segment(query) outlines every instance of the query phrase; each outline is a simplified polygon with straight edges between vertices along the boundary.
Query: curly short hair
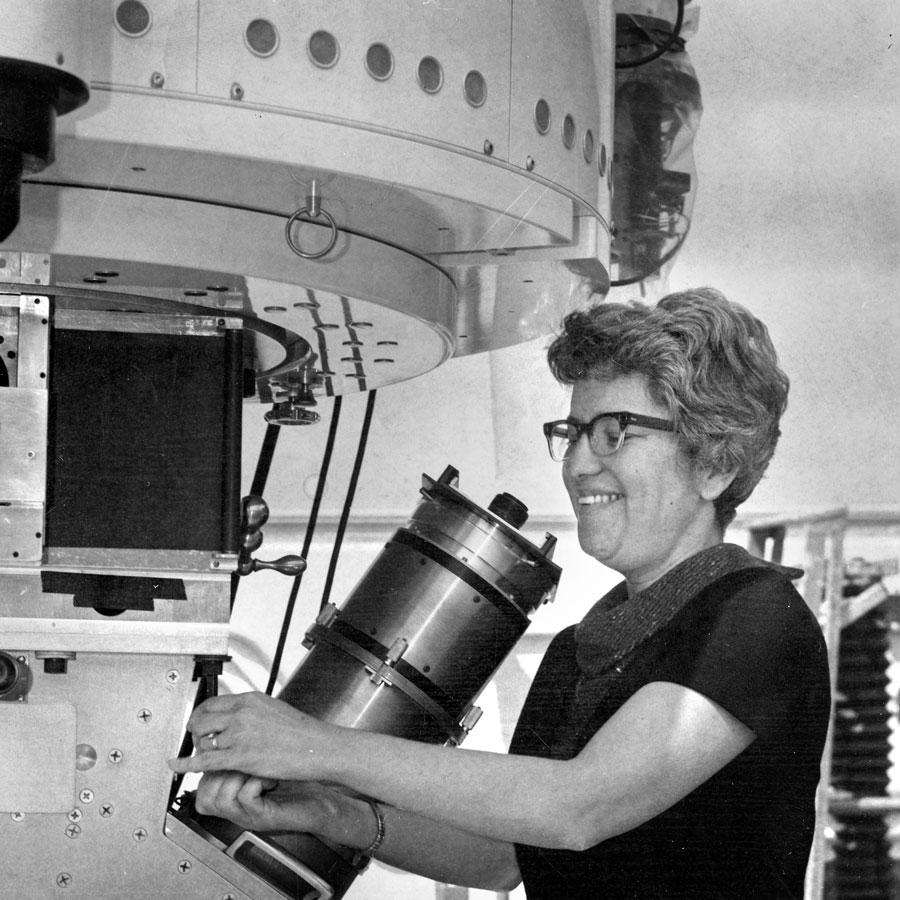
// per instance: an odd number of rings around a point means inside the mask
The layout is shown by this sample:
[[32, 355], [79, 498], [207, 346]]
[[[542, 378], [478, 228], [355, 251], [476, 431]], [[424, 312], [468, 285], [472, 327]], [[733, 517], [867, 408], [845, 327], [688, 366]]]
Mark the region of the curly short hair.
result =
[[747, 499], [765, 472], [780, 435], [779, 422], [787, 404], [789, 379], [781, 369], [766, 326], [740, 305], [727, 300], [720, 292], [708, 287], [666, 295], [654, 308], [638, 302], [606, 302], [565, 316], [562, 331], [548, 348], [548, 362], [556, 379], [567, 386], [585, 378], [610, 379], [631, 374], [645, 375], [652, 400], [665, 407], [676, 426], [683, 451], [695, 466], [717, 473], [736, 471], [735, 477], [715, 502], [716, 520], [723, 529], [734, 519], [736, 507]]

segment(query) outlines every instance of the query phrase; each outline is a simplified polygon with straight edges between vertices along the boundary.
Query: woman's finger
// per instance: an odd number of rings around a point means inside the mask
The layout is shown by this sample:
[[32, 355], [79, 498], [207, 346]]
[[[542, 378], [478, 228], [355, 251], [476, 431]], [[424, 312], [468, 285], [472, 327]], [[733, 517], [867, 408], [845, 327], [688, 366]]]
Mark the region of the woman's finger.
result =
[[168, 764], [172, 771], [181, 774], [207, 772], [219, 772], [231, 769], [231, 770], [240, 769], [230, 752], [221, 750], [211, 751], [201, 751], [190, 757], [182, 757], [169, 759]]

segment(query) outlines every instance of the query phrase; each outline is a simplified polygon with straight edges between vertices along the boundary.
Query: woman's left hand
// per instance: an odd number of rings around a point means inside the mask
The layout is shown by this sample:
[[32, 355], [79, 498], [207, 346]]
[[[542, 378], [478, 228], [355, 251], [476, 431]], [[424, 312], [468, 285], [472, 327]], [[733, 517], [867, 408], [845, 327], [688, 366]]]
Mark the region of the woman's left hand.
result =
[[221, 771], [232, 770], [263, 778], [282, 780], [317, 780], [326, 776], [324, 766], [334, 745], [333, 727], [299, 711], [282, 701], [274, 699], [261, 692], [213, 697], [195, 709], [188, 722], [188, 730], [192, 733], [196, 751], [194, 756], [169, 760], [170, 767], [177, 773]]

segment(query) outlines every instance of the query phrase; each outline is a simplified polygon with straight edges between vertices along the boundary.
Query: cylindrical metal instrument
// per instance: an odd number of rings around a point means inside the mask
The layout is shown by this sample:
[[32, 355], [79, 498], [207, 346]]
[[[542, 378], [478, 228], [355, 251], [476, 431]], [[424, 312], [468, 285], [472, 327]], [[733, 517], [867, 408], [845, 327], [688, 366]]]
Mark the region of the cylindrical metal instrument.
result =
[[[437, 481], [423, 475], [422, 499], [407, 525], [393, 535], [341, 608], [328, 604], [308, 632], [305, 643], [310, 649], [279, 697], [302, 711], [333, 723], [431, 743], [459, 744], [481, 713], [473, 702], [528, 626], [530, 614], [554, 596], [561, 569], [551, 561], [556, 539], [550, 534], [539, 548], [516, 531], [527, 518], [527, 508], [508, 494], [499, 494], [485, 511], [457, 491], [458, 472], [449, 466]], [[341, 848], [329, 848], [308, 834], [259, 837], [222, 821], [196, 816], [197, 825], [287, 896], [319, 900], [342, 896], [360, 870], [360, 860]]]

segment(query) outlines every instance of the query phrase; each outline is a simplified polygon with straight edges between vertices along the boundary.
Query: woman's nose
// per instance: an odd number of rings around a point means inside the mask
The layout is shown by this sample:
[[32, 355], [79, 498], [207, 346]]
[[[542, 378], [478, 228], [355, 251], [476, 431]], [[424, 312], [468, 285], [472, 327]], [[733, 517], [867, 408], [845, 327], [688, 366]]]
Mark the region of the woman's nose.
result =
[[564, 474], [573, 477], [584, 474], [595, 474], [603, 468], [602, 458], [593, 452], [587, 434], [581, 434], [570, 446], [564, 461]]

